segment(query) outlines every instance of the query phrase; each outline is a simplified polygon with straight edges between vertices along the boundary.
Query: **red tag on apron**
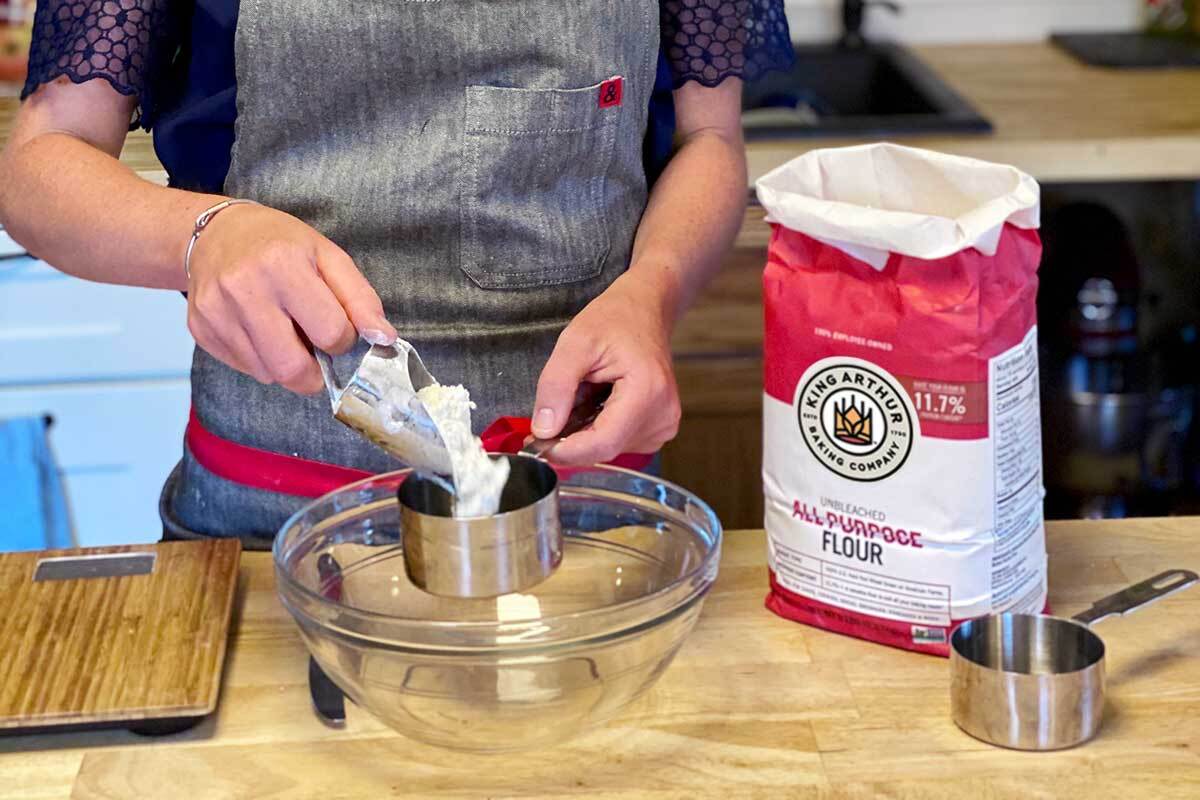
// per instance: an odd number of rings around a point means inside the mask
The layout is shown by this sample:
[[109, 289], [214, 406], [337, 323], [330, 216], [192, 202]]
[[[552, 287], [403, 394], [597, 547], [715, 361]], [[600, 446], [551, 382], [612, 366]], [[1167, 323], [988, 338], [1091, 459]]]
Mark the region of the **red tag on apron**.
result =
[[620, 106], [622, 101], [623, 89], [623, 77], [619, 76], [615, 76], [599, 84], [598, 105], [601, 108], [606, 108]]

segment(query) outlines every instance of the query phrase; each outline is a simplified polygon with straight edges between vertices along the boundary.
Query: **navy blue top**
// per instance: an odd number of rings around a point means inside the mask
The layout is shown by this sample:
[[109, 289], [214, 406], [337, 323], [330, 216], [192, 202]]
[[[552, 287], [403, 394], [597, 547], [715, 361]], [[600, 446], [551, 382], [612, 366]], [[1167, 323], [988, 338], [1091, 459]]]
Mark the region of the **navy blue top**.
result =
[[[155, 150], [174, 186], [200, 191], [220, 192], [228, 169], [234, 134], [236, 83], [233, 47], [239, 0], [38, 0], [24, 98], [42, 84], [63, 75], [77, 83], [96, 78], [106, 79], [119, 93], [138, 97], [138, 116], [131, 125], [154, 131]], [[794, 58], [782, 0], [660, 0], [661, 48], [644, 154], [649, 177], [656, 178], [669, 157], [675, 123], [670, 90], [692, 80], [711, 87], [734, 75], [750, 81], [767, 70], [789, 68]]]

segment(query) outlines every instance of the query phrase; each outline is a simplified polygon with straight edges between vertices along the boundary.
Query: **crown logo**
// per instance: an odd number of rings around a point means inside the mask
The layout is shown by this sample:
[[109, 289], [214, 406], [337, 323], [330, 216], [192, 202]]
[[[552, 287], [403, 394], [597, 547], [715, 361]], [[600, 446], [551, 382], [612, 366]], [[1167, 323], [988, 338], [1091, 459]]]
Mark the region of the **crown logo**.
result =
[[847, 399], [839, 405], [834, 404], [834, 436], [841, 441], [854, 445], [870, 445], [872, 441], [872, 412], [864, 401], [860, 407], [855, 404], [852, 399]]

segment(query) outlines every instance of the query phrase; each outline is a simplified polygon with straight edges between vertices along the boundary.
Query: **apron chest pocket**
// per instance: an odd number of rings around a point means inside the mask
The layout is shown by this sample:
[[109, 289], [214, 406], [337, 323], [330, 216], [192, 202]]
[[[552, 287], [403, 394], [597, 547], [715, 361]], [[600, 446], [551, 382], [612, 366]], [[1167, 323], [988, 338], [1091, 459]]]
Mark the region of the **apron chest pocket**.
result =
[[622, 109], [618, 106], [600, 107], [600, 84], [587, 88], [539, 90], [478, 86], [467, 87], [465, 100], [464, 177], [461, 205], [461, 267], [468, 276], [484, 289], [519, 289], [569, 283], [599, 276], [611, 245], [606, 216], [606, 176], [613, 157]]

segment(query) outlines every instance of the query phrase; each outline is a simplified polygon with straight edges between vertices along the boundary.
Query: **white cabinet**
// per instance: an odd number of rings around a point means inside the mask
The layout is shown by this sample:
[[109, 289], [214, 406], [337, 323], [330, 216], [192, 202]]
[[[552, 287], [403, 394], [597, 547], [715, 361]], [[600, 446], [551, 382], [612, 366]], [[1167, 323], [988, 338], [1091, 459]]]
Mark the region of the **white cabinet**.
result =
[[0, 260], [0, 417], [51, 414], [51, 443], [64, 477], [71, 514], [80, 543], [85, 546], [154, 541], [162, 535], [156, 506], [163, 480], [180, 457], [190, 397], [189, 376], [192, 342], [186, 328], [186, 303], [179, 293], [95, 284], [69, 277], [33, 259]]
[[192, 342], [186, 327], [186, 302], [181, 293], [94, 283], [73, 278], [33, 259], [0, 260], [0, 386], [82, 380], [156, 378], [188, 374]]

